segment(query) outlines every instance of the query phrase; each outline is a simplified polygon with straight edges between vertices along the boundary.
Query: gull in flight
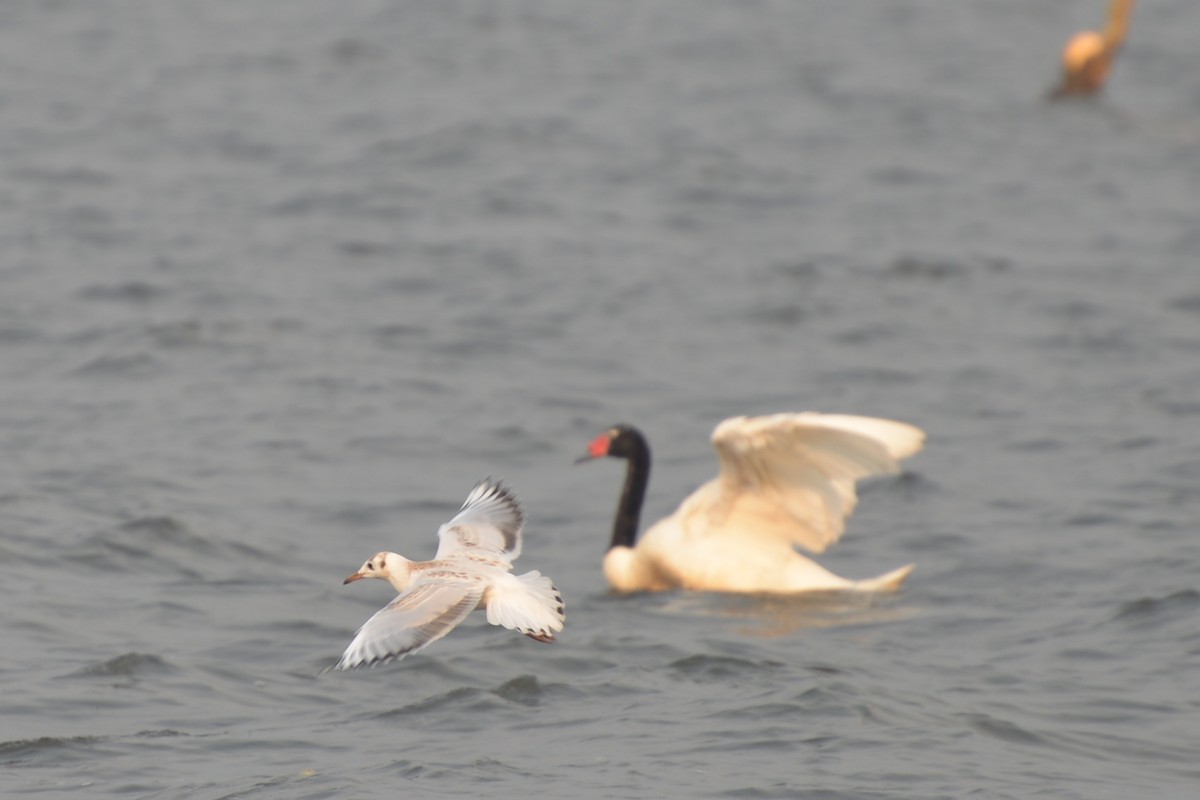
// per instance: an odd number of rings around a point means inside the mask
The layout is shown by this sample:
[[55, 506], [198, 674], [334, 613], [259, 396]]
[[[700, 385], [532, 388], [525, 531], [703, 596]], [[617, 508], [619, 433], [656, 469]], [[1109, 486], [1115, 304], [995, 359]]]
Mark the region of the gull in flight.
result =
[[378, 552], [344, 581], [345, 585], [368, 577], [386, 580], [401, 593], [362, 625], [334, 668], [341, 670], [386, 663], [414, 653], [448, 634], [474, 610], [485, 609], [489, 623], [520, 632], [540, 642], [552, 642], [565, 623], [562, 596], [549, 577], [533, 570], [517, 577], [511, 573], [512, 563], [521, 553], [524, 516], [514, 495], [503, 484], [487, 479], [474, 486], [457, 515], [438, 529], [439, 547], [432, 561], [412, 561], [392, 552]]

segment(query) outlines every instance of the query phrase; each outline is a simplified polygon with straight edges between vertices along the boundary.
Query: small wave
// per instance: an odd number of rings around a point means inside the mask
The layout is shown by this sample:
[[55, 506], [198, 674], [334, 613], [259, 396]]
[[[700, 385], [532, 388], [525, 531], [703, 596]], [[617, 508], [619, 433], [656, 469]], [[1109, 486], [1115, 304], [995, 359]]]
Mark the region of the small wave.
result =
[[80, 555], [83, 562], [103, 566], [118, 556], [129, 558], [157, 560], [163, 558], [163, 548], [176, 549], [195, 554], [212, 554], [215, 548], [213, 544], [190, 532], [183, 523], [169, 516], [140, 517], [121, 524], [115, 528], [91, 535], [82, 543]]
[[865, 324], [851, 326], [834, 334], [833, 340], [839, 344], [854, 345], [865, 345], [897, 339], [902, 337], [902, 330], [895, 325], [872, 321]]
[[1146, 390], [1143, 394], [1145, 401], [1150, 405], [1173, 417], [1180, 416], [1192, 416], [1200, 413], [1200, 402], [1196, 401], [1193, 393], [1177, 391], [1172, 389], [1155, 388]]
[[768, 661], [755, 661], [726, 656], [716, 656], [704, 654], [698, 654], [681, 659], [669, 664], [669, 668], [683, 675], [696, 680], [724, 681], [731, 678], [745, 678], [764, 673], [774, 672], [783, 667], [783, 663]]
[[191, 734], [171, 729], [154, 729], [139, 731], [134, 735], [138, 738], [164, 738], [187, 737], [191, 736]]
[[1129, 332], [1120, 330], [1092, 331], [1079, 331], [1076, 326], [1067, 332], [1038, 337], [1031, 341], [1037, 348], [1054, 351], [1076, 351], [1092, 354], [1135, 354], [1137, 347]]
[[406, 349], [412, 346], [413, 340], [420, 340], [428, 337], [430, 332], [426, 326], [397, 323], [386, 324], [367, 328], [366, 333], [377, 345], [385, 349]]
[[[821, 276], [821, 264], [828, 262], [841, 262], [837, 256], [829, 256], [818, 259], [809, 259], [775, 264], [772, 268], [772, 273], [784, 279], [806, 282], [810, 281]], [[835, 266], [840, 269], [845, 266], [840, 263], [827, 264], [827, 266]]]
[[508, 355], [514, 348], [509, 336], [498, 333], [504, 327], [497, 321], [496, 332], [482, 333], [478, 335], [465, 335], [454, 339], [435, 342], [428, 345], [430, 352], [452, 358], [466, 360]]
[[374, 257], [393, 257], [397, 249], [394, 244], [380, 241], [368, 241], [359, 239], [357, 240], [345, 240], [337, 243], [335, 247], [338, 251], [349, 256], [361, 258]]
[[1064, 524], [1071, 527], [1079, 527], [1122, 526], [1127, 524], [1127, 520], [1117, 515], [1102, 513], [1089, 512], [1074, 515], [1064, 520]]
[[804, 704], [779, 701], [780, 702], [758, 703], [722, 709], [709, 717], [729, 722], [742, 720], [757, 723], [763, 723], [772, 719], [793, 720], [802, 715], [809, 710]]
[[458, 687], [448, 691], [402, 707], [380, 712], [375, 715], [375, 719], [385, 719], [415, 715], [426, 715], [432, 712], [453, 712], [457, 710], [473, 711], [483, 707], [494, 707], [499, 704], [490, 693], [473, 687]]
[[938, 483], [921, 472], [910, 469], [906, 469], [897, 475], [885, 477], [868, 478], [861, 482], [859, 490], [860, 497], [876, 493], [883, 496], [898, 496], [910, 500], [936, 495], [941, 490]]
[[1182, 296], [1169, 300], [1166, 305], [1170, 309], [1178, 311], [1193, 313], [1200, 313], [1200, 294], [1191, 294]]
[[65, 759], [66, 754], [89, 749], [102, 741], [100, 737], [88, 736], [55, 737], [44, 736], [36, 738], [0, 741], [0, 764], [7, 766], [21, 765], [37, 759], [49, 758], [60, 762]]
[[157, 285], [141, 281], [130, 281], [116, 284], [95, 284], [85, 287], [79, 291], [79, 297], [89, 300], [143, 304], [159, 299], [168, 294], [167, 290]]
[[1030, 439], [1020, 439], [1004, 445], [1002, 449], [1006, 451], [1035, 453], [1050, 452], [1058, 452], [1064, 450], [1069, 443], [1060, 438], [1044, 436]]
[[818, 380], [831, 382], [835, 385], [840, 382], [855, 384], [890, 386], [916, 384], [920, 379], [917, 373], [894, 368], [876, 367], [850, 367], [823, 372], [818, 376]]
[[503, 777], [526, 776], [531, 774], [493, 758], [483, 757], [470, 762], [439, 764], [420, 763], [407, 759], [399, 759], [376, 771], [409, 779], [428, 782], [454, 778], [458, 780], [472, 780], [478, 782], [491, 782]]
[[560, 688], [557, 684], [545, 685], [535, 675], [525, 674], [511, 679], [492, 689], [482, 689], [474, 687], [458, 687], [414, 703], [381, 712], [376, 715], [377, 719], [416, 716], [428, 717], [434, 715], [457, 719], [464, 714], [471, 716], [479, 713], [499, 710], [512, 704], [529, 707], [540, 706]]
[[799, 789], [789, 782], [777, 788], [749, 787], [731, 789], [718, 792], [713, 796], [738, 800], [873, 800], [893, 797], [893, 794], [865, 793], [858, 791], [847, 793], [835, 790], [817, 789]]
[[1186, 589], [1159, 598], [1145, 597], [1123, 603], [1112, 618], [1117, 621], [1133, 621], [1140, 625], [1148, 623], [1158, 623], [1172, 621], [1183, 615], [1190, 617], [1200, 605], [1200, 591]]
[[370, 504], [350, 503], [338, 508], [332, 508], [322, 515], [323, 520], [328, 524], [340, 528], [374, 527], [383, 525], [395, 516], [397, 511], [396, 504]]
[[1185, 742], [1157, 740], [1151, 736], [1129, 736], [1113, 733], [1108, 730], [1093, 730], [1089, 731], [1064, 731], [1058, 735], [1055, 743], [1059, 746], [1089, 756], [1111, 762], [1133, 764], [1140, 766], [1157, 765], [1157, 769], [1183, 776], [1196, 777], [1195, 750]]
[[80, 563], [99, 569], [115, 571], [145, 571], [149, 566], [193, 580], [203, 577], [196, 567], [208, 561], [227, 569], [229, 563], [266, 557], [264, 553], [242, 542], [225, 542], [196, 533], [186, 524], [172, 516], [161, 515], [136, 518], [88, 536], [79, 544], [77, 557]]
[[173, 671], [172, 667], [163, 659], [154, 655], [131, 652], [88, 666], [64, 676], [70, 678], [110, 677], [132, 677], [150, 674], [160, 674]]
[[33, 328], [16, 325], [8, 323], [0, 328], [0, 345], [18, 345], [36, 341], [41, 337], [40, 332]]
[[508, 701], [528, 706], [535, 706], [540, 704], [546, 695], [546, 691], [536, 677], [532, 675], [521, 675], [492, 690], [493, 694]]
[[785, 302], [780, 304], [769, 304], [752, 307], [744, 314], [747, 320], [754, 323], [789, 328], [798, 326], [806, 320], [807, 315], [804, 309], [798, 304]]
[[1048, 743], [1044, 737], [1023, 728], [1010, 721], [1001, 719], [980, 713], [966, 715], [966, 720], [971, 727], [978, 732], [1006, 742], [1037, 746], [1044, 746]]
[[125, 355], [106, 355], [95, 358], [70, 371], [71, 376], [90, 378], [143, 378], [159, 373], [163, 367], [162, 363], [154, 357], [144, 352]]
[[179, 350], [199, 347], [205, 345], [210, 333], [201, 322], [193, 319], [183, 319], [148, 325], [145, 330], [147, 336], [158, 348], [166, 350]]
[[1117, 449], [1122, 450], [1145, 450], [1161, 445], [1162, 441], [1159, 437], [1145, 435], [1141, 436], [1136, 436], [1115, 442], [1113, 446]]
[[524, 427], [516, 425], [494, 427], [488, 431], [489, 437], [481, 441], [472, 442], [470, 448], [453, 448], [451, 452], [473, 453], [477, 457], [513, 458], [522, 455], [533, 455], [553, 453], [557, 450], [556, 445], [546, 438]]
[[98, 737], [90, 736], [60, 737], [47, 737], [32, 739], [26, 739], [12, 740], [0, 742], [0, 755], [8, 755], [16, 753], [36, 752], [45, 749], [70, 746], [76, 744], [86, 744], [98, 741]]
[[941, 280], [960, 277], [979, 272], [994, 272], [1008, 269], [1011, 265], [1007, 259], [995, 257], [981, 257], [969, 258], [965, 261], [934, 256], [914, 255], [899, 256], [887, 268], [885, 274], [891, 277], [907, 279]]
[[26, 166], [10, 170], [7, 174], [10, 179], [64, 186], [101, 187], [111, 185], [116, 179], [113, 173], [91, 167], [74, 166], [61, 168], [38, 166]]

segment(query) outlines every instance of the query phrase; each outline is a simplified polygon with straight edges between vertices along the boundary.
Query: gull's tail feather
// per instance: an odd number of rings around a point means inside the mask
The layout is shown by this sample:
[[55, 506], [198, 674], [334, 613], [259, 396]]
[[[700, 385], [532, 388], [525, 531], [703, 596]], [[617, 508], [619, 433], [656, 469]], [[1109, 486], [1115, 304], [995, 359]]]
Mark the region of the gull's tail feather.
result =
[[519, 631], [538, 641], [551, 642], [555, 640], [555, 635], [563, 629], [565, 619], [564, 606], [561, 594], [548, 577], [535, 570], [519, 576], [506, 575], [504, 579], [496, 581], [489, 589], [485, 599], [488, 623]]

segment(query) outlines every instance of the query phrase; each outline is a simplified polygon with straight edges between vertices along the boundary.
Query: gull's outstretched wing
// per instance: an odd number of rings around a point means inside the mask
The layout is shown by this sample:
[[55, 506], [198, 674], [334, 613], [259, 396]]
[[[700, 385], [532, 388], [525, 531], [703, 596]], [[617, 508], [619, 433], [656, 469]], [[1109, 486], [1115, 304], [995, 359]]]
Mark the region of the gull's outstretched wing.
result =
[[440, 581], [420, 582], [400, 595], [364, 623], [334, 668], [342, 670], [385, 663], [418, 651], [449, 633], [478, 606], [485, 587], [480, 581]]
[[523, 513], [513, 492], [501, 483], [487, 479], [476, 485], [466, 499], [460, 511], [449, 521], [438, 528], [439, 544], [435, 560], [443, 560], [459, 554], [485, 555], [495, 557], [510, 563], [519, 556], [522, 544]]

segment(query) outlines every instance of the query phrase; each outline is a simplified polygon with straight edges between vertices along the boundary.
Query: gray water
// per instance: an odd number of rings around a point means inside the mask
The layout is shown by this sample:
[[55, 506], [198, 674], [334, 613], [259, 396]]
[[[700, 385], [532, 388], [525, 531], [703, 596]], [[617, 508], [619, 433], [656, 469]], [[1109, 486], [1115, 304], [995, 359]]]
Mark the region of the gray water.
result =
[[[1103, 101], [1044, 104], [1066, 35], [1103, 21], [1102, 0], [714, 2], [45, 2], [0, 7], [0, 586], [0, 795], [45, 798], [1193, 798], [1200, 774], [1200, 3], [1145, 0]], [[657, 519], [716, 470], [707, 434], [725, 416], [807, 409], [888, 416], [923, 426], [931, 439], [901, 477], [869, 483], [844, 540], [820, 562], [851, 578], [918, 564], [903, 593], [880, 599], [608, 594], [599, 569], [623, 468], [616, 461], [570, 466], [592, 436], [618, 420], [640, 424], [657, 453], [646, 514]], [[378, 581], [342, 586], [342, 578], [380, 548], [428, 559], [438, 527], [484, 475], [508, 480], [529, 512], [519, 567], [551, 574], [567, 598], [568, 628], [552, 647], [471, 620], [427, 651], [381, 669], [316, 676], [393, 592]]]

